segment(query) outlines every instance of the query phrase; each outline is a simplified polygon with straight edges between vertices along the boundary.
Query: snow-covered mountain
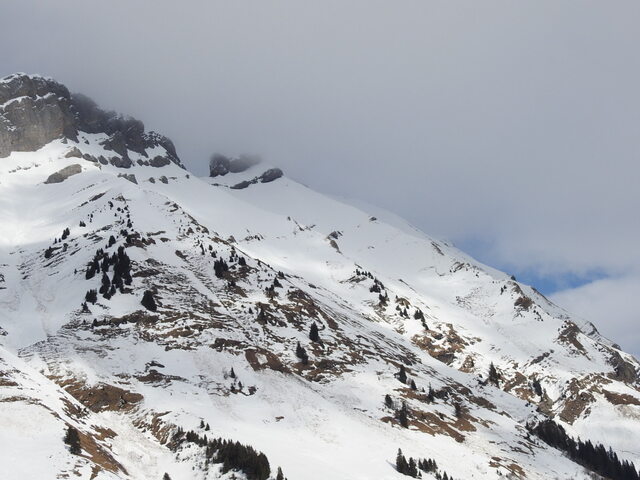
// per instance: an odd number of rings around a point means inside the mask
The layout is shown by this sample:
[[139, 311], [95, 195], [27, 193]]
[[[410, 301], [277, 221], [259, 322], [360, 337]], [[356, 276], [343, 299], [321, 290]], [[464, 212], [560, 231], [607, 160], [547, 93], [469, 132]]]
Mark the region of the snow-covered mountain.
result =
[[[418, 473], [424, 478], [600, 478], [634, 478], [628, 461], [640, 466], [640, 364], [587, 323], [554, 305], [536, 291], [391, 216], [370, 213], [322, 195], [249, 158], [214, 160], [209, 178], [198, 178], [186, 171], [169, 139], [144, 129], [142, 122], [100, 110], [94, 103], [50, 79], [20, 74], [0, 79], [0, 427], [0, 461], [4, 478], [197, 479], [279, 477], [278, 466], [288, 479], [403, 479]], [[550, 438], [549, 425], [558, 425], [582, 446]], [[399, 448], [408, 462], [405, 468], [396, 469]], [[601, 454], [608, 458], [600, 463], [586, 459]]]

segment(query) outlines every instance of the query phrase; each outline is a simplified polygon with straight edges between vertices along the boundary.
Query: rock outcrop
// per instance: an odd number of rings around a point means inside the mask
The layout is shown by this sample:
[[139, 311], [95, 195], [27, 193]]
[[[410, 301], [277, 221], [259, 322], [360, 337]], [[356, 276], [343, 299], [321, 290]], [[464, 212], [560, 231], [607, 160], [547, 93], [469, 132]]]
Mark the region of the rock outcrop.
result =
[[82, 169], [79, 164], [72, 164], [52, 174], [48, 178], [44, 183], [49, 184], [61, 183], [71, 176], [81, 173]]
[[12, 75], [0, 80], [0, 158], [8, 156], [12, 151], [34, 151], [54, 139], [64, 136], [75, 139], [77, 132], [74, 123], [74, 116], [69, 91], [62, 85], [52, 80], [43, 78], [24, 75]]
[[237, 158], [230, 158], [220, 154], [215, 154], [211, 157], [210, 164], [210, 177], [224, 176], [228, 173], [238, 173], [243, 172], [254, 166], [259, 164], [262, 161], [259, 157], [251, 155], [242, 155]]
[[268, 183], [273, 181], [283, 176], [282, 170], [278, 168], [270, 168], [264, 172], [260, 175], [255, 177], [251, 180], [242, 181], [230, 187], [233, 189], [243, 189], [253, 184], [262, 183]]
[[144, 124], [136, 119], [100, 109], [95, 102], [85, 95], [71, 94], [65, 86], [51, 79], [33, 75], [13, 74], [0, 80], [0, 159], [15, 151], [35, 151], [53, 140], [64, 137], [77, 141], [78, 133], [83, 132], [92, 134], [103, 133], [109, 136], [102, 143], [103, 147], [118, 155], [111, 158], [110, 164], [122, 168], [130, 168], [132, 163], [128, 152], [135, 152], [144, 157], [151, 157], [147, 150], [162, 146], [167, 156], [161, 156], [154, 152], [152, 160], [147, 163], [151, 166], [164, 166], [172, 162], [182, 167], [174, 146], [170, 139], [154, 132], [145, 132]]

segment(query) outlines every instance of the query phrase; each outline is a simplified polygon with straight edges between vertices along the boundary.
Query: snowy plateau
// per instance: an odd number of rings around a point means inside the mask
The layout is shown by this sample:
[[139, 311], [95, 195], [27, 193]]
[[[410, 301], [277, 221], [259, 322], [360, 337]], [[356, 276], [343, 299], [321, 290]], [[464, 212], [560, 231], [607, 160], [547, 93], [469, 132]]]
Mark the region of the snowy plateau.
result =
[[224, 165], [203, 179], [186, 171], [169, 139], [145, 130], [141, 122], [105, 111], [51, 79], [20, 74], [0, 79], [0, 477], [4, 479], [277, 479], [301, 480], [354, 479], [559, 479], [638, 478], [631, 462], [640, 467], [640, 364], [587, 322], [554, 305], [533, 288], [480, 263], [445, 242], [434, 239], [389, 213], [364, 210], [316, 192], [259, 163], [246, 162], [234, 169]]

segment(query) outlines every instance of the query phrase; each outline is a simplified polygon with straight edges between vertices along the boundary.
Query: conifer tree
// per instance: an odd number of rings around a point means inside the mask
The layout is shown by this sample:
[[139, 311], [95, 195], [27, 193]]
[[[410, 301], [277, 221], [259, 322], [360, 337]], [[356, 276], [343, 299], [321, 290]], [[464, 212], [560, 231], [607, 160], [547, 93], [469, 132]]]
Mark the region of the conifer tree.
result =
[[146, 290], [143, 295], [143, 297], [141, 301], [141, 303], [147, 310], [155, 312], [157, 309], [157, 307], [153, 293], [149, 290]]
[[500, 375], [495, 367], [495, 366], [492, 361], [489, 368], [488, 379], [489, 383], [491, 383], [499, 387], [500, 377]]
[[305, 349], [301, 346], [299, 342], [297, 344], [296, 351], [296, 355], [301, 361], [304, 365], [308, 364], [308, 355]]
[[396, 413], [396, 417], [403, 428], [408, 428], [409, 423], [408, 422], [408, 410], [405, 402], [403, 402], [401, 407]]
[[69, 425], [66, 432], [64, 439], [64, 443], [69, 445], [69, 449], [72, 454], [79, 455], [81, 452], [80, 439], [78, 431], [73, 426]]
[[317, 323], [313, 322], [310, 328], [309, 337], [312, 342], [320, 342], [319, 332], [318, 330]]
[[384, 400], [385, 405], [389, 408], [394, 408], [394, 403], [390, 395], [386, 393], [385, 398], [385, 402]]
[[398, 379], [401, 383], [406, 384], [407, 380], [406, 370], [405, 369], [404, 365], [401, 365], [400, 368], [399, 372], [396, 375]]

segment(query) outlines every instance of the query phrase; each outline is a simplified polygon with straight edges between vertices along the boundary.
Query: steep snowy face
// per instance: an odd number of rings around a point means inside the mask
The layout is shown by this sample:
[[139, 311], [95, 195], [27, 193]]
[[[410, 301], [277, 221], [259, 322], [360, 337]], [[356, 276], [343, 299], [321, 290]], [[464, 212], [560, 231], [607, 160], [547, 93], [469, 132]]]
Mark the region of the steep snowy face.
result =
[[[15, 98], [32, 97], [31, 121], [38, 124], [50, 102], [74, 130], [50, 130], [58, 135], [27, 151], [14, 147], [0, 162], [0, 423], [4, 426], [0, 465], [25, 455], [36, 422], [44, 431], [29, 459], [11, 471], [12, 476], [157, 479], [166, 473], [173, 479], [276, 478], [279, 465], [290, 479], [408, 478], [394, 467], [399, 447], [407, 457], [436, 460], [437, 467], [424, 463], [423, 479], [446, 474], [454, 478], [591, 478], [594, 466], [548, 446], [531, 427], [551, 418], [573, 436], [612, 447], [620, 458], [640, 464], [640, 399], [637, 361], [600, 336], [592, 325], [571, 316], [528, 287], [387, 214], [364, 211], [315, 192], [283, 176], [282, 172], [248, 159], [215, 159], [209, 178], [195, 178], [182, 168], [170, 141], [145, 131], [141, 123], [101, 111], [91, 102], [56, 86], [56, 102], [39, 100], [55, 81], [21, 76], [24, 87], [11, 76], [0, 82]], [[217, 442], [217, 438], [239, 441], [265, 453], [266, 457]], [[78, 432], [80, 453], [62, 439], [71, 427]], [[26, 132], [32, 126], [15, 122], [11, 128]], [[0, 127], [0, 138], [23, 138], [6, 132]]]

